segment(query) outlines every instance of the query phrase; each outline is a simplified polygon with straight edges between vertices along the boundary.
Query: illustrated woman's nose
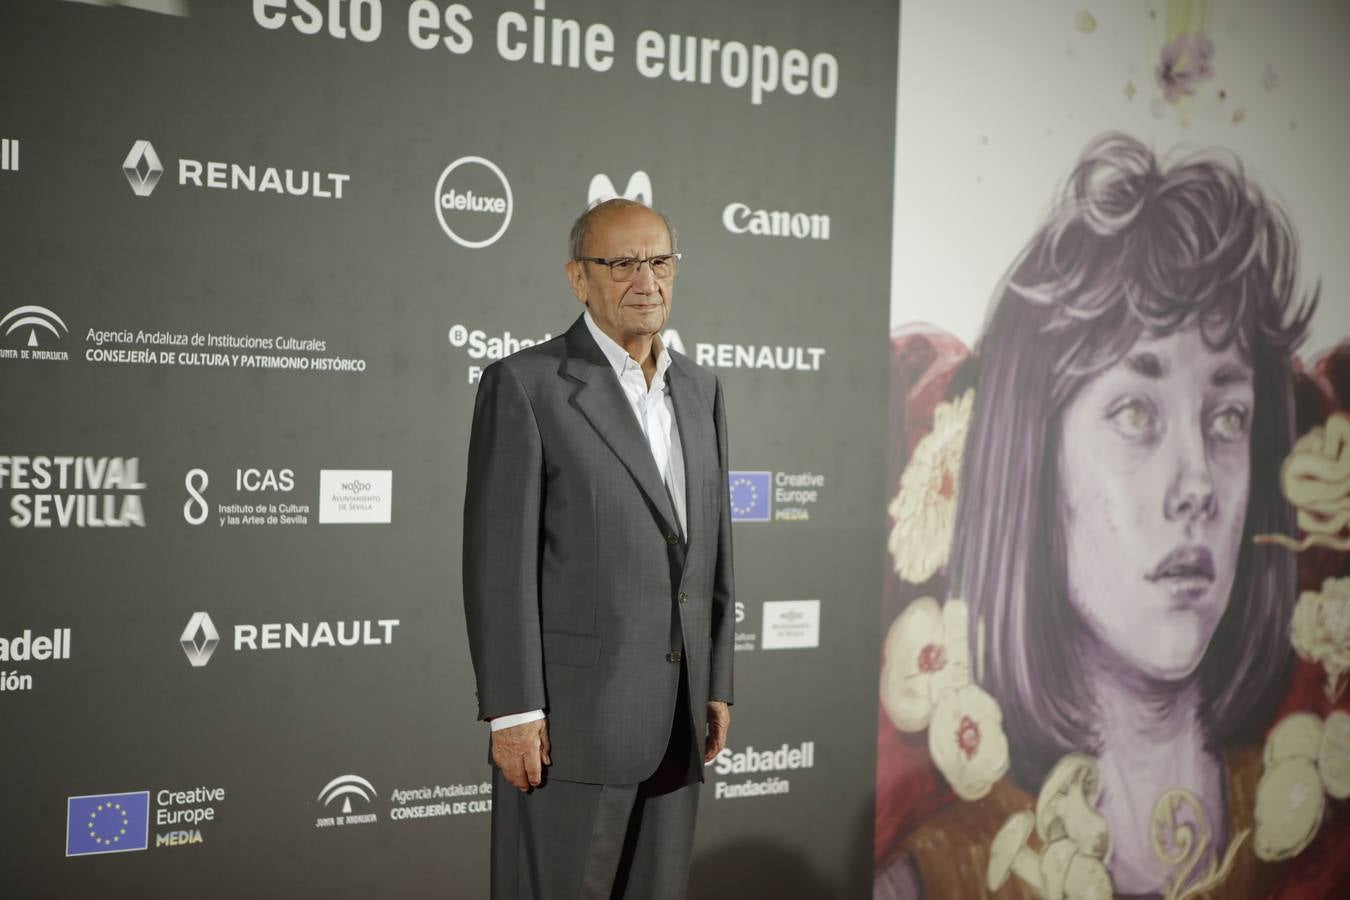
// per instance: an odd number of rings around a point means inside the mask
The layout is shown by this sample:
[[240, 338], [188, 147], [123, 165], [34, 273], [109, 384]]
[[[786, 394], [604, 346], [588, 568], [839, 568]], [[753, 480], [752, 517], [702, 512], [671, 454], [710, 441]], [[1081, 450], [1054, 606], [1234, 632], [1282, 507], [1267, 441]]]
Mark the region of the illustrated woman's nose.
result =
[[1213, 518], [1217, 510], [1217, 502], [1204, 445], [1203, 436], [1197, 433], [1183, 440], [1186, 446], [1179, 448], [1178, 471], [1165, 500], [1165, 515], [1168, 520], [1188, 519], [1192, 520]]

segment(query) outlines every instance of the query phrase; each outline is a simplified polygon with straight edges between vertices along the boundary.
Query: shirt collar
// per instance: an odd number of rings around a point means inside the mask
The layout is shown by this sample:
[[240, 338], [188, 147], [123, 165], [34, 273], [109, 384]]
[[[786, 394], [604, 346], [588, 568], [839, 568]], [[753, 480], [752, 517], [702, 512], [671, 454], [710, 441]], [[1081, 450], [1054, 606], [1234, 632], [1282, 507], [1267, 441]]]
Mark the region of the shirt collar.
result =
[[[601, 330], [587, 309], [583, 316], [588, 329], [617, 376], [622, 379], [624, 372], [630, 368], [642, 371], [640, 366], [617, 341]], [[652, 384], [664, 384], [665, 376], [672, 359], [659, 335], [654, 335], [652, 348], [656, 356], [656, 370]]]

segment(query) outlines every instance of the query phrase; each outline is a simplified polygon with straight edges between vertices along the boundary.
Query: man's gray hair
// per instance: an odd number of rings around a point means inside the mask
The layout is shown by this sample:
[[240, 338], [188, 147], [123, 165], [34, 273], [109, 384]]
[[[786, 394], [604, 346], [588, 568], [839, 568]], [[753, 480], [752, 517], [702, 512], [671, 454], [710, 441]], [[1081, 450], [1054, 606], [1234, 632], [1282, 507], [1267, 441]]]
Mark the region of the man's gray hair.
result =
[[636, 207], [650, 210], [660, 216], [668, 231], [671, 249], [677, 249], [677, 232], [670, 220], [664, 213], [638, 201], [617, 197], [590, 204], [578, 217], [572, 225], [569, 236], [569, 259], [575, 259], [585, 255], [584, 250], [586, 242], [591, 233], [594, 216], [603, 211]]

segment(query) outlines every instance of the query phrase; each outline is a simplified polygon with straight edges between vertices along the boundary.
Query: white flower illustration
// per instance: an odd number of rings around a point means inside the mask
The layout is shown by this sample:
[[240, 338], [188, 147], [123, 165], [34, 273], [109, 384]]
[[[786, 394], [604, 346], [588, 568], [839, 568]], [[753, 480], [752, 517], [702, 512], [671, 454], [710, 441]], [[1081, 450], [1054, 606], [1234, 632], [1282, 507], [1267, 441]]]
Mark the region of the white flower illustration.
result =
[[963, 800], [974, 801], [985, 797], [996, 783], [1009, 769], [1009, 745], [1002, 727], [1002, 712], [996, 700], [976, 684], [968, 684], [943, 698], [934, 708], [928, 734], [929, 754], [956, 794]]
[[1317, 767], [1313, 761], [1298, 756], [1283, 760], [1265, 771], [1258, 786], [1255, 810], [1255, 852], [1260, 859], [1271, 861], [1287, 859], [1297, 855], [1311, 843], [1321, 823], [1325, 805], [1323, 788]]
[[902, 579], [915, 584], [926, 582], [946, 563], [953, 534], [959, 477], [965, 442], [974, 401], [974, 389], [968, 389], [959, 399], [936, 406], [932, 431], [920, 440], [901, 477], [899, 490], [887, 509], [894, 523], [888, 542], [895, 570]]
[[1306, 534], [1301, 541], [1281, 534], [1258, 535], [1255, 539], [1258, 543], [1273, 543], [1299, 553], [1315, 545], [1340, 550], [1350, 550], [1350, 416], [1343, 412], [1334, 412], [1324, 425], [1315, 427], [1298, 439], [1284, 463], [1281, 472], [1281, 487], [1287, 499], [1296, 508], [1298, 526]]
[[1336, 703], [1345, 687], [1347, 672], [1350, 672], [1350, 577], [1326, 579], [1320, 592], [1306, 591], [1301, 594], [1293, 613], [1290, 636], [1292, 645], [1300, 657], [1310, 662], [1321, 664], [1326, 672], [1326, 694], [1331, 703]]
[[1338, 710], [1331, 713], [1327, 718], [1317, 758], [1318, 769], [1324, 788], [1329, 795], [1342, 801], [1350, 796], [1350, 715]]
[[965, 602], [959, 599], [951, 599], [941, 606], [931, 596], [914, 600], [891, 625], [884, 641], [880, 693], [883, 708], [897, 728], [906, 732], [916, 732], [928, 727], [935, 704], [970, 682], [970, 666], [967, 640], [968, 612]]

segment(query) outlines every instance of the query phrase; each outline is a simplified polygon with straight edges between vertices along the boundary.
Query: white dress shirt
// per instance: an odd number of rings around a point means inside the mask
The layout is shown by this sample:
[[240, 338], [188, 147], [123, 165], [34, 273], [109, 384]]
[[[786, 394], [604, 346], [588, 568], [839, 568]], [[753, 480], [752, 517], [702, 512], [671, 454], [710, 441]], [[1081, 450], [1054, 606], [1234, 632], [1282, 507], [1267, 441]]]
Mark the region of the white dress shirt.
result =
[[[668, 491], [682, 533], [687, 533], [685, 483], [686, 476], [678, 428], [675, 424], [673, 402], [667, 389], [666, 376], [672, 358], [657, 335], [653, 340], [652, 351], [656, 357], [656, 370], [649, 385], [640, 366], [620, 344], [600, 329], [587, 309], [583, 316], [586, 326], [610, 364], [648, 444], [660, 475]], [[495, 717], [489, 721], [493, 731], [544, 718], [543, 709]]]

